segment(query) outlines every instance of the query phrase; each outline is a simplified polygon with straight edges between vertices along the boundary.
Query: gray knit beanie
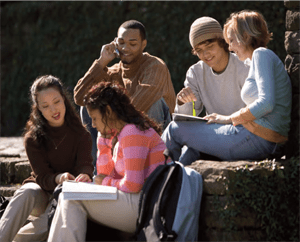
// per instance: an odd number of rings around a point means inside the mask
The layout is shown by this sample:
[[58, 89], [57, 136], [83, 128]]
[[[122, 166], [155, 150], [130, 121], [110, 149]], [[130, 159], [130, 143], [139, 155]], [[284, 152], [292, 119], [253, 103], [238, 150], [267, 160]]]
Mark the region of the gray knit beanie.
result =
[[223, 32], [221, 26], [218, 21], [210, 17], [202, 17], [197, 19], [196, 19], [191, 26], [190, 29], [189, 37], [190, 43], [193, 48], [198, 44], [204, 41], [209, 39], [220, 38], [224, 38], [223, 36]]

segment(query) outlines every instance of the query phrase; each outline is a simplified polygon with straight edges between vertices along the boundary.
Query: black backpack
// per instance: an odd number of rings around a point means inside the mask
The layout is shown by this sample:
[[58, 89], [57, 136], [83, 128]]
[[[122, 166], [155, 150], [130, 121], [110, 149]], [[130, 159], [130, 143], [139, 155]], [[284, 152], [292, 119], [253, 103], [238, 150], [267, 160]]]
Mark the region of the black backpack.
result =
[[0, 195], [0, 220], [2, 216], [3, 215], [6, 208], [9, 202], [9, 199], [5, 198], [4, 196]]
[[201, 201], [203, 186], [202, 176], [197, 172], [191, 168], [185, 167], [180, 163], [174, 162], [166, 164], [169, 154], [167, 149], [164, 153], [166, 157], [165, 164], [157, 167], [147, 179], [141, 191], [137, 223], [134, 239], [138, 241], [193, 241], [197, 241], [198, 235], [199, 218]]

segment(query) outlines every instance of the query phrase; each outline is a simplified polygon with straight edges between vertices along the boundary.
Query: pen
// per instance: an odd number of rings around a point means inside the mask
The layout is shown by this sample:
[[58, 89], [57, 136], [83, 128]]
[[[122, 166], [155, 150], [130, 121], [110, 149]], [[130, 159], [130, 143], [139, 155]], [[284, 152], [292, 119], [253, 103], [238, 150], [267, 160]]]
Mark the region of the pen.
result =
[[195, 104], [193, 100], [193, 116], [196, 116]]

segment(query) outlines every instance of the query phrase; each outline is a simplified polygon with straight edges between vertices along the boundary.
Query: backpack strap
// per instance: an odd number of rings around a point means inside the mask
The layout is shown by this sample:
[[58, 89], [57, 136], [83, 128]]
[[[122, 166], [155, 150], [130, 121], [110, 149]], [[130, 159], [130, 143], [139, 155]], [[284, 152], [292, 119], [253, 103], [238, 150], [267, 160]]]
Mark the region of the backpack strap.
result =
[[171, 159], [174, 163], [175, 165], [174, 157], [173, 159], [173, 154], [171, 152], [168, 148], [166, 148], [163, 153], [165, 157], [165, 165], [167, 165], [167, 161], [170, 156]]
[[5, 210], [9, 202], [9, 199], [8, 199], [0, 194], [0, 219], [4, 213]]
[[137, 220], [137, 227], [136, 231], [140, 231], [143, 227], [144, 222], [146, 218], [148, 207], [148, 201], [150, 196], [151, 198], [152, 194], [152, 189], [155, 189], [155, 186], [153, 186], [153, 182], [154, 184], [156, 180], [159, 179], [160, 175], [164, 173], [164, 170], [168, 169], [168, 166], [162, 165], [156, 168], [154, 172], [152, 172], [150, 176], [149, 176], [144, 184], [140, 195], [139, 202], [139, 210], [138, 212], [139, 216]]
[[177, 236], [176, 232], [172, 231], [167, 231], [166, 227], [165, 226], [162, 222], [161, 217], [162, 217], [160, 211], [161, 211], [161, 207], [160, 206], [162, 203], [162, 199], [167, 186], [171, 178], [174, 173], [175, 169], [178, 169], [178, 163], [177, 165], [175, 164], [170, 167], [169, 173], [162, 188], [157, 201], [154, 206], [153, 213], [153, 221], [155, 229], [157, 229], [156, 233], [157, 233], [161, 241], [175, 241], [175, 240]]

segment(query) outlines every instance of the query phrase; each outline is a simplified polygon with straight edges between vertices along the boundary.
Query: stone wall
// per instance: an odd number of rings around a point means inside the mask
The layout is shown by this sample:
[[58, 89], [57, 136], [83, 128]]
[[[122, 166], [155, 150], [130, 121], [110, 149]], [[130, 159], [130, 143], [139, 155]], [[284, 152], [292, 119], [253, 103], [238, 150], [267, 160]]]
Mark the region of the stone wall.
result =
[[[228, 203], [231, 204], [232, 198], [231, 196], [227, 194], [228, 187], [231, 184], [225, 181], [235, 181], [236, 174], [235, 170], [244, 168], [247, 166], [251, 172], [265, 176], [271, 176], [273, 171], [259, 165], [258, 162], [242, 161], [228, 162], [230, 161], [218, 161], [200, 160], [193, 163], [189, 166], [200, 173], [203, 178], [203, 194], [201, 206], [199, 233], [199, 241], [247, 241], [260, 240], [265, 237], [264, 233], [261, 226], [257, 221], [256, 216], [248, 210], [243, 211], [243, 213], [234, 217], [230, 217], [238, 228], [230, 231], [228, 221], [220, 215], [219, 209], [225, 209], [226, 211]], [[231, 187], [229, 192], [233, 193], [236, 191]], [[281, 163], [275, 162], [278, 166]]]
[[284, 4], [287, 10], [286, 13], [286, 22], [285, 43], [285, 47], [287, 54], [285, 61], [285, 67], [290, 77], [292, 84], [293, 95], [293, 99], [291, 129], [289, 135], [289, 139], [286, 150], [286, 154], [288, 158], [294, 156], [299, 156], [299, 114], [300, 110], [299, 103], [299, 85], [300, 75], [299, 71], [300, 63], [300, 41], [299, 37], [300, 33], [300, 1], [284, 1]]
[[[227, 195], [228, 183], [225, 181], [231, 181], [235, 179], [237, 169], [243, 168], [247, 166], [254, 173], [258, 173], [267, 176], [272, 175], [272, 171], [260, 166], [256, 162], [242, 161], [228, 162], [230, 161], [222, 161], [199, 160], [188, 166], [199, 172], [203, 178], [203, 194], [201, 206], [199, 233], [199, 241], [247, 241], [263, 237], [263, 233], [261, 229], [261, 225], [257, 223], [255, 215], [248, 211], [244, 211], [242, 215], [237, 216], [233, 218], [238, 226], [238, 230], [228, 230], [228, 224], [226, 220], [220, 216], [219, 208], [226, 209], [226, 204], [231, 202], [231, 197]], [[0, 152], [0, 183], [0, 194], [9, 197], [19, 188], [22, 181], [30, 175], [31, 169], [27, 157], [22, 157], [17, 153], [13, 153], [13, 149], [6, 152]], [[234, 192], [231, 186], [229, 191]], [[22, 142], [18, 146], [23, 147]], [[124, 233], [118, 236], [124, 237]], [[126, 241], [124, 238], [119, 241]]]

